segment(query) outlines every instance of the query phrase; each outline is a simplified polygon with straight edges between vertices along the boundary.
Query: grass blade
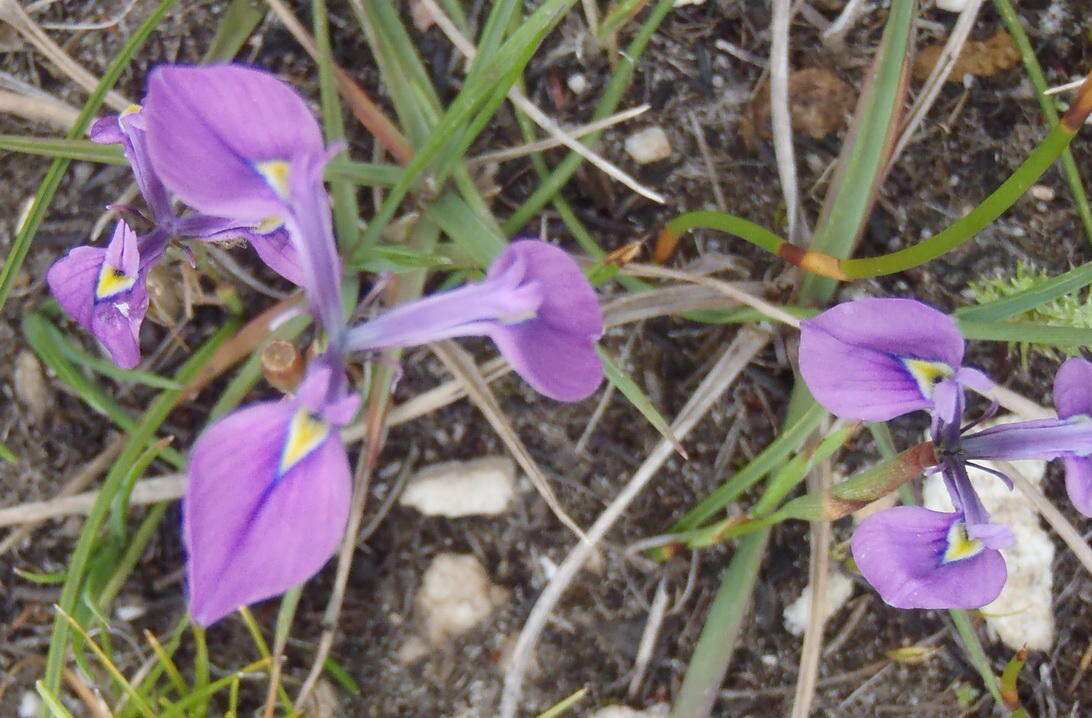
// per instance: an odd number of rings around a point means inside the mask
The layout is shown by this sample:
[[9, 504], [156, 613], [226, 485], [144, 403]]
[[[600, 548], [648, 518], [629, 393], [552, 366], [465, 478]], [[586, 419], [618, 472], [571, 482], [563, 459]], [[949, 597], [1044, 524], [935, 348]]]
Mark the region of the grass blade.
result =
[[961, 322], [996, 322], [1027, 311], [1067, 294], [1078, 291], [1092, 284], [1092, 262], [1088, 262], [1020, 293], [983, 305], [961, 308], [955, 311], [954, 318]]

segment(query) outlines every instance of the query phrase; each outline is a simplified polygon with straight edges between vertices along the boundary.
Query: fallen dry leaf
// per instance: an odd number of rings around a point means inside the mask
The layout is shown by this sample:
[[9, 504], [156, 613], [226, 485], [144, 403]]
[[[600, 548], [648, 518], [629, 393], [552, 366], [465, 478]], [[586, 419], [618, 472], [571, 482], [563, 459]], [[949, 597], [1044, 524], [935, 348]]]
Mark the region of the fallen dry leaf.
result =
[[[1020, 62], [1020, 55], [1011, 38], [1005, 30], [999, 29], [994, 35], [985, 40], [971, 40], [967, 42], [946, 78], [948, 82], [958, 82], [967, 74], [979, 77], [989, 77], [999, 72], [1010, 69]], [[915, 59], [913, 75], [916, 80], [925, 80], [933, 70], [941, 55], [943, 46], [937, 43], [921, 49]]]

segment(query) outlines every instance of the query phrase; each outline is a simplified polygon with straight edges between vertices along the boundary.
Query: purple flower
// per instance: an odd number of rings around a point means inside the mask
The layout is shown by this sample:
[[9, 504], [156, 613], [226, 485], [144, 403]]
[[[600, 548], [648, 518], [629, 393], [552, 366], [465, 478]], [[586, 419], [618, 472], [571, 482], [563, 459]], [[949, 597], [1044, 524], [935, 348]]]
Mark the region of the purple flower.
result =
[[351, 482], [348, 459], [336, 427], [349, 423], [359, 406], [359, 396], [347, 393], [338, 361], [313, 360], [295, 396], [255, 404], [226, 416], [206, 429], [195, 444], [188, 466], [189, 483], [183, 502], [189, 605], [192, 618], [205, 627], [241, 606], [279, 594], [311, 577], [334, 554], [344, 530], [350, 503]]
[[[964, 338], [950, 317], [917, 301], [905, 299], [871, 298], [843, 303], [801, 323], [800, 370], [806, 384], [818, 402], [838, 416], [873, 421], [884, 421], [915, 410], [936, 408], [935, 392], [942, 385], [965, 385], [980, 391], [988, 390], [992, 383], [978, 371], [961, 367], [964, 350]], [[940, 411], [951, 417], [954, 407], [941, 405]]]
[[603, 330], [603, 321], [596, 295], [575, 261], [560, 249], [539, 240], [517, 240], [501, 253], [489, 268], [485, 280], [399, 306], [348, 331], [345, 345], [348, 350], [370, 350], [415, 345], [458, 336], [489, 336], [518, 373], [541, 394], [563, 401], [578, 401], [593, 393], [603, 379], [602, 365], [595, 351], [595, 343]]
[[123, 221], [119, 221], [107, 248], [84, 246], [74, 248], [64, 257], [53, 264], [46, 275], [52, 293], [66, 312], [103, 344], [115, 363], [126, 369], [136, 366], [140, 358], [138, 331], [149, 306], [137, 236]]
[[902, 506], [878, 512], [865, 519], [855, 531], [851, 543], [854, 560], [864, 576], [888, 604], [898, 608], [978, 608], [994, 600], [1003, 588], [1007, 575], [1004, 561], [999, 551], [989, 545], [989, 541], [970, 537], [962, 513], [945, 513], [912, 506]]
[[[290, 86], [269, 73], [237, 65], [190, 66], [164, 65], [152, 72], [145, 107], [150, 162], [168, 189], [186, 203], [204, 214], [227, 217], [253, 226], [283, 224], [300, 265], [299, 276], [332, 343], [338, 343], [344, 327], [340, 296], [340, 263], [333, 238], [329, 201], [322, 184], [322, 171], [329, 154], [323, 145], [320, 127], [306, 105]], [[288, 250], [283, 243], [270, 252]]]
[[[1054, 401], [1059, 417], [1085, 425], [1092, 424], [1092, 362], [1076, 356], [1064, 362], [1055, 376], [1054, 389]], [[1066, 472], [1066, 486], [1068, 494], [1075, 507], [1086, 516], [1092, 517], [1092, 457], [1087, 451], [1083, 455], [1072, 453], [1063, 455]]]

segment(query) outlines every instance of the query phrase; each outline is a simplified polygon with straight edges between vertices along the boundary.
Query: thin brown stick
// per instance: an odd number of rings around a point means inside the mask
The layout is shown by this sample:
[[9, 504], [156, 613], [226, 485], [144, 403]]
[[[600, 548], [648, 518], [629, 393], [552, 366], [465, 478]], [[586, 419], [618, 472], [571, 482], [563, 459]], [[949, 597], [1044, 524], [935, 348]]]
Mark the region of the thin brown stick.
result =
[[[806, 718], [810, 713], [815, 691], [823, 643], [823, 636], [828, 610], [827, 585], [829, 580], [831, 529], [830, 521], [811, 522], [810, 531], [811, 535], [809, 581], [811, 588], [808, 623], [805, 632], [802, 646], [797, 680], [790, 718]], [[831, 469], [829, 460], [823, 462], [813, 481], [809, 481], [809, 492], [824, 492], [831, 484]]]
[[[623, 514], [628, 506], [656, 475], [675, 449], [673, 442], [662, 438], [612, 502], [600, 515], [588, 531], [588, 540], [578, 543], [569, 553], [536, 601], [518, 638], [506, 671], [499, 714], [504, 718], [514, 718], [519, 706], [524, 677], [540, 635], [556, 605], [581, 568], [594, 552], [596, 545]], [[737, 335], [696, 389], [672, 425], [673, 432], [681, 440], [695, 427], [752, 359], [772, 338], [768, 332], [749, 326], [741, 329]]]
[[67, 104], [58, 100], [48, 99], [6, 91], [0, 89], [0, 113], [13, 115], [27, 120], [44, 122], [66, 131], [74, 125], [79, 115], [79, 111]]

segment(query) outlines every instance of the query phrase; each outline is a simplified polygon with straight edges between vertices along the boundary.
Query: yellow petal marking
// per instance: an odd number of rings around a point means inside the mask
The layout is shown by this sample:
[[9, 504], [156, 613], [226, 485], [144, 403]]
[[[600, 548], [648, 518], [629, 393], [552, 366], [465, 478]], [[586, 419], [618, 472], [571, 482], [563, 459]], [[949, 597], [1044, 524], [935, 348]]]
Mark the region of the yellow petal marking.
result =
[[289, 180], [290, 164], [284, 160], [268, 160], [256, 163], [255, 167], [264, 180], [274, 189], [281, 198], [286, 200], [290, 197]]
[[935, 386], [943, 380], [951, 377], [954, 373], [952, 368], [946, 363], [915, 359], [902, 358], [902, 363], [915, 380], [923, 396], [927, 398], [931, 397]]
[[276, 216], [270, 216], [261, 221], [254, 229], [260, 234], [267, 234], [283, 226], [284, 224], [284, 220]]
[[961, 521], [957, 521], [950, 527], [947, 538], [947, 546], [942, 560], [944, 564], [973, 557], [982, 552], [985, 547], [981, 540], [969, 538], [966, 532], [965, 524]]
[[131, 277], [105, 262], [100, 271], [95, 293], [97, 299], [105, 299], [114, 296], [131, 288], [136, 282], [136, 276]]
[[124, 117], [140, 112], [142, 108], [139, 104], [131, 104], [124, 109], [120, 114], [119, 112], [119, 118]]
[[313, 415], [305, 408], [301, 408], [296, 412], [291, 421], [282, 453], [279, 468], [279, 475], [283, 475], [322, 444], [329, 434], [331, 426], [320, 418]]

